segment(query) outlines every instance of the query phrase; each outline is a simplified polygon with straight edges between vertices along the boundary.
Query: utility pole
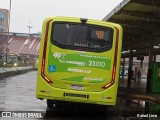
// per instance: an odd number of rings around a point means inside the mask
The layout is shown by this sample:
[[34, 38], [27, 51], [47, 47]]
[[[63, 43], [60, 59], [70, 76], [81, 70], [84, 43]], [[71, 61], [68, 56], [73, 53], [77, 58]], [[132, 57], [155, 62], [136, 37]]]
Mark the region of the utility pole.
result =
[[29, 38], [30, 36], [30, 29], [33, 28], [33, 27], [29, 25], [30, 26], [27, 26], [29, 30]]
[[8, 35], [6, 42], [5, 54], [6, 56], [5, 55], [6, 58], [5, 59], [7, 63], [7, 54], [9, 51], [8, 44], [9, 38], [10, 40], [9, 34], [10, 30], [9, 32], [10, 25], [10, 21], [11, 7], [11, 0], [10, 1], [9, 7], [8, 18], [8, 33], [7, 37]]
[[30, 36], [30, 29], [34, 27], [30, 25], [30, 21], [29, 20], [29, 25], [27, 26], [29, 30], [29, 38]]

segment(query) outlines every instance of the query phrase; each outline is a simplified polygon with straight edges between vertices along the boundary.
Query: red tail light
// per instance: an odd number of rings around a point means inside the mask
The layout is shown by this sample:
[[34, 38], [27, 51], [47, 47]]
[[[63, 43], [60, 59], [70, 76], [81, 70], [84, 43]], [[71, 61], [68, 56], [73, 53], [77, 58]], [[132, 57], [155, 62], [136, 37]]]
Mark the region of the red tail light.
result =
[[113, 69], [112, 76], [112, 80], [114, 80], [115, 82], [116, 70], [116, 66], [114, 66]]
[[119, 34], [119, 30], [116, 28], [115, 28], [117, 33], [116, 36], [115, 50], [114, 59], [114, 61], [112, 73], [112, 77], [111, 82], [102, 87], [104, 89], [106, 89], [113, 85], [115, 83], [116, 71], [117, 62], [118, 48], [118, 42]]
[[41, 75], [45, 81], [49, 83], [53, 83], [45, 74], [45, 69], [46, 55], [46, 50], [47, 46], [46, 48], [47, 44], [48, 34], [49, 24], [51, 21], [52, 20], [48, 21], [46, 28], [46, 32], [44, 42], [43, 54], [42, 58], [42, 62]]

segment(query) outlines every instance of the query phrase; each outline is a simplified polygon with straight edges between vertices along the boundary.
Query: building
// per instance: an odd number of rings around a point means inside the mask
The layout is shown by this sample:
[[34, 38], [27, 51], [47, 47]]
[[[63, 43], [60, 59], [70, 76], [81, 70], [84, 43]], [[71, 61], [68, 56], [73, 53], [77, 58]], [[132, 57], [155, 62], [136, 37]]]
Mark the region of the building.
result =
[[3, 32], [8, 32], [8, 10], [4, 9], [0, 9], [0, 33]]

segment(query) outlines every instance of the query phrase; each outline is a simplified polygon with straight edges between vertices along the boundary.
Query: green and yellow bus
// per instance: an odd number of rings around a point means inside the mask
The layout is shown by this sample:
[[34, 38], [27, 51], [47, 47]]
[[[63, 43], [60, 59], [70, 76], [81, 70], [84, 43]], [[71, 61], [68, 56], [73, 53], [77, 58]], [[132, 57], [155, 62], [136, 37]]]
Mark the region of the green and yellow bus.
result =
[[121, 54], [122, 38], [122, 28], [120, 25], [113, 23], [95, 20], [89, 19], [80, 18], [64, 17], [54, 17], [52, 18], [46, 18], [43, 23], [40, 47], [39, 58], [38, 70], [36, 92], [36, 97], [40, 99], [47, 99], [47, 103], [48, 107], [53, 106], [53, 103], [73, 102], [94, 104], [103, 105], [115, 105], [116, 103], [119, 74]]

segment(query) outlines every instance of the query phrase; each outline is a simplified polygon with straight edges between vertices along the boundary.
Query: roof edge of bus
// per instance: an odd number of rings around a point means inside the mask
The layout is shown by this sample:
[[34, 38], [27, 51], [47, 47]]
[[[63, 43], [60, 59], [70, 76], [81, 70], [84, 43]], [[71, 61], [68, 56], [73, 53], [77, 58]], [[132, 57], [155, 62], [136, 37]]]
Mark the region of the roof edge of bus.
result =
[[[51, 17], [46, 17], [45, 20], [56, 19], [62, 18], [63, 19], [82, 19], [80, 17], [76, 17], [64, 16], [49, 16]], [[88, 19], [87, 17], [86, 19]]]
[[52, 19], [61, 19], [59, 18], [66, 19], [73, 19], [71, 20], [76, 19], [81, 19], [79, 20], [84, 19], [82, 18], [89, 20], [87, 21], [99, 22], [103, 22], [104, 24], [108, 23], [113, 25], [114, 26], [119, 27], [117, 28], [121, 28], [123, 27], [119, 24], [107, 21], [104, 21], [91, 18], [80, 17], [76, 17], [64, 16], [48, 16], [50, 17], [46, 17], [45, 20], [46, 21], [48, 21]]

